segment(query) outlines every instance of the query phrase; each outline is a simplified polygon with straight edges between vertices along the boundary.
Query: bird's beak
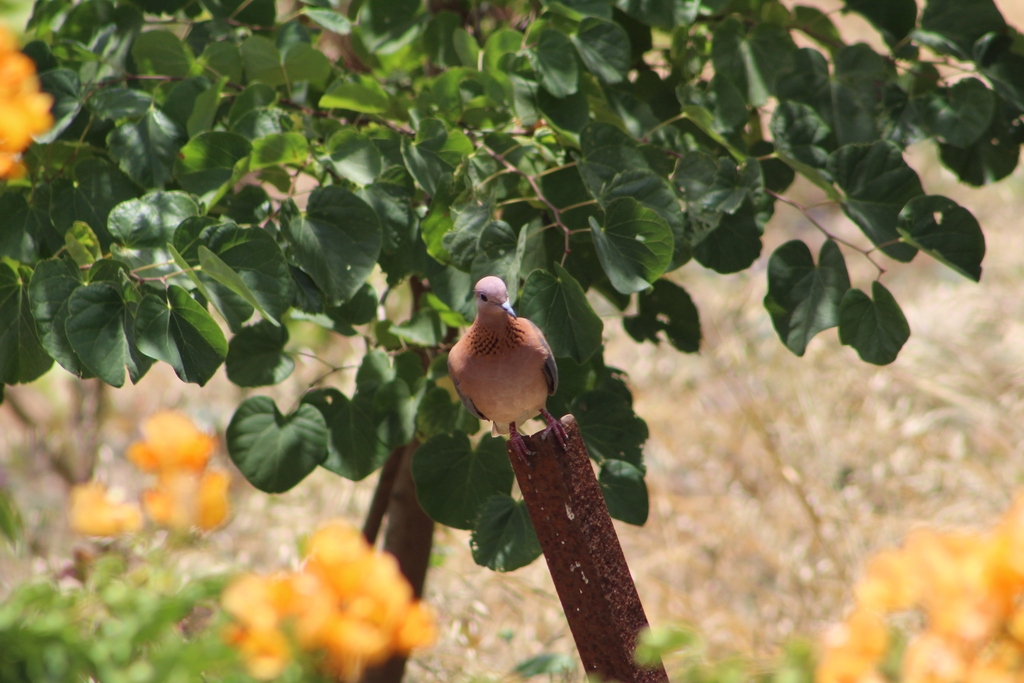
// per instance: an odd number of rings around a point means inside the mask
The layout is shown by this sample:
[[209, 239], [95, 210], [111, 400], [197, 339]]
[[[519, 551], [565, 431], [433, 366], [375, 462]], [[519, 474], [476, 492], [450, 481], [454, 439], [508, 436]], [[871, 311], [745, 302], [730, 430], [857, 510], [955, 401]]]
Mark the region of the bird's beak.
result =
[[512, 317], [517, 319], [517, 316], [510, 302], [507, 301], [502, 304], [502, 308]]

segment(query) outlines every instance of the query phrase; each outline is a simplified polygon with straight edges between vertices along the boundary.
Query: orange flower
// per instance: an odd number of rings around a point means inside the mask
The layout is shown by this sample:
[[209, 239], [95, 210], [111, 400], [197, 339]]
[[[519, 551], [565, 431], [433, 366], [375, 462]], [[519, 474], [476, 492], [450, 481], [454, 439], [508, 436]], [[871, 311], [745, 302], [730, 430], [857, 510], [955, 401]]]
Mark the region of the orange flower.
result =
[[48, 130], [54, 124], [50, 110], [53, 102], [51, 96], [40, 92], [35, 66], [32, 60], [19, 51], [14, 36], [4, 28], [0, 26], [0, 179], [18, 177], [23, 174], [25, 169], [18, 157], [32, 141], [32, 137]]
[[197, 523], [200, 528], [207, 531], [215, 528], [221, 525], [227, 517], [229, 509], [228, 491], [230, 484], [230, 478], [226, 472], [217, 470], [204, 473], [199, 483], [198, 502], [198, 516]]
[[816, 673], [817, 683], [863, 683], [880, 679], [877, 667], [888, 649], [883, 618], [886, 613], [914, 609], [923, 616], [923, 629], [910, 638], [902, 658], [900, 680], [905, 683], [998, 683], [1024, 680], [1024, 495], [1018, 499], [1002, 521], [987, 533], [943, 533], [922, 529], [910, 534], [902, 550], [883, 552], [870, 562], [864, 579], [856, 589], [858, 607], [827, 644]]
[[406, 654], [413, 648], [429, 645], [436, 637], [433, 616], [422, 603], [413, 599], [412, 590], [392, 555], [374, 551], [359, 532], [343, 524], [332, 524], [312, 535], [306, 562], [299, 572], [271, 578], [242, 576], [222, 594], [222, 604], [237, 622], [235, 634], [276, 629], [295, 634], [298, 647], [308, 652], [321, 653], [326, 670], [343, 681], [359, 680], [366, 667], [381, 663], [394, 654]]
[[172, 412], [161, 412], [150, 417], [144, 424], [142, 429], [144, 440], [129, 445], [127, 458], [144, 472], [157, 472], [169, 470], [188, 470], [199, 472], [205, 468], [215, 446], [214, 438], [198, 430], [188, 418]]
[[241, 654], [249, 674], [259, 680], [271, 680], [279, 677], [291, 660], [291, 649], [287, 639], [282, 632], [274, 628], [246, 628], [233, 625], [228, 627], [226, 638], [227, 642], [237, 648]]
[[79, 534], [94, 536], [114, 536], [137, 531], [142, 528], [142, 514], [136, 505], [115, 502], [110, 499], [104, 486], [96, 481], [73, 487], [71, 492], [70, 521], [72, 529]]

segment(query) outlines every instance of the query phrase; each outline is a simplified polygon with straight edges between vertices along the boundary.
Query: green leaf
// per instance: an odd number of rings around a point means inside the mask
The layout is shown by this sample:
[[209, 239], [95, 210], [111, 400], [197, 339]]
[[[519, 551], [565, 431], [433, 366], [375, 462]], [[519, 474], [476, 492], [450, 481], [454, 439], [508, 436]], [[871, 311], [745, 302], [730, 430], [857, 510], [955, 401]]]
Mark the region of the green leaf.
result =
[[190, 49], [183, 41], [170, 31], [160, 30], [146, 31], [137, 37], [132, 47], [131, 53], [140, 74], [158, 75], [181, 78], [189, 76], [194, 59]]
[[359, 392], [351, 400], [335, 388], [313, 389], [303, 396], [302, 403], [314, 406], [324, 417], [328, 430], [328, 456], [321, 466], [334, 473], [354, 481], [360, 481], [379, 468], [386, 460], [390, 451], [378, 438], [374, 422], [372, 400]]
[[219, 19], [232, 19], [243, 24], [248, 24], [263, 27], [273, 27], [276, 22], [276, 8], [274, 0], [202, 0], [202, 4], [208, 9], [213, 16]]
[[136, 345], [134, 305], [125, 300], [119, 285], [105, 281], [95, 282], [75, 289], [68, 302], [68, 317], [65, 324], [68, 340], [84, 366], [103, 381], [115, 387], [124, 386], [126, 366], [133, 385], [137, 383], [152, 365], [153, 360], [140, 352]]
[[936, 34], [946, 39], [956, 47], [957, 56], [965, 59], [971, 57], [973, 45], [984, 35], [991, 32], [1002, 32], [1008, 27], [994, 0], [929, 0], [925, 5], [921, 18], [921, 29], [926, 32]]
[[181, 192], [151, 192], [138, 199], [133, 199], [119, 204], [110, 211], [108, 222], [108, 229], [115, 241], [127, 248], [155, 248], [162, 247], [172, 240], [174, 232], [180, 223], [190, 216], [199, 216], [199, 209], [195, 202], [188, 194]]
[[0, 385], [32, 382], [47, 371], [54, 363], [41, 344], [32, 313], [32, 305], [29, 298], [29, 280], [31, 273], [27, 267], [21, 267], [17, 272], [6, 261], [0, 261]]
[[373, 54], [386, 55], [394, 53], [416, 38], [424, 24], [420, 21], [422, 4], [419, 0], [364, 0], [360, 8], [358, 17], [362, 38], [368, 51]]
[[637, 342], [651, 341], [656, 344], [660, 343], [659, 333], [664, 332], [667, 340], [678, 350], [689, 353], [698, 352], [702, 338], [699, 313], [691, 298], [684, 288], [666, 279], [658, 279], [649, 290], [640, 293], [638, 297], [638, 315], [623, 317], [624, 330]]
[[582, 90], [577, 90], [574, 94], [561, 98], [553, 96], [545, 88], [536, 92], [536, 103], [538, 108], [547, 119], [550, 124], [568, 133], [579, 134], [590, 121], [590, 111], [587, 98]]
[[288, 81], [293, 84], [304, 82], [308, 82], [322, 88], [331, 74], [331, 63], [325, 54], [308, 43], [304, 42], [298, 42], [291, 45], [285, 50], [283, 66]]
[[240, 49], [246, 77], [249, 82], [258, 82], [274, 87], [284, 85], [287, 81], [280, 52], [271, 40], [262, 36], [249, 36], [241, 45]]
[[418, 438], [425, 442], [428, 438], [438, 435], [447, 434], [456, 431], [459, 419], [461, 402], [452, 398], [448, 390], [435, 384], [428, 387], [418, 407], [416, 422]]
[[630, 66], [631, 48], [628, 35], [622, 27], [613, 22], [594, 17], [586, 17], [580, 23], [575, 34], [571, 39], [586, 67], [604, 84], [612, 85], [622, 81]]
[[845, 213], [886, 255], [903, 262], [908, 262], [916, 255], [916, 249], [909, 244], [898, 243], [900, 236], [896, 229], [899, 213], [908, 201], [924, 193], [915, 171], [906, 164], [899, 148], [890, 142], [881, 141], [868, 145], [850, 145], [840, 148], [829, 156], [827, 170], [847, 196], [842, 205]]
[[455, 32], [462, 27], [462, 19], [458, 14], [445, 10], [434, 14], [426, 26], [423, 38], [424, 47], [431, 63], [439, 67], [457, 67], [462, 65], [455, 46], [454, 37]]
[[250, 483], [265, 493], [283, 493], [294, 487], [327, 458], [328, 433], [324, 417], [315, 407], [301, 403], [294, 413], [284, 417], [270, 397], [256, 396], [245, 400], [234, 413], [226, 432], [227, 447], [231, 459]]
[[213, 127], [222, 102], [222, 92], [228, 81], [227, 76], [217, 79], [213, 86], [204, 90], [197, 95], [191, 112], [186, 121], [186, 130], [188, 135], [192, 137], [209, 130]]
[[289, 339], [287, 328], [282, 325], [276, 326], [269, 321], [265, 320], [243, 328], [229, 341], [225, 365], [228, 380], [241, 387], [258, 387], [278, 384], [286, 379], [293, 372], [295, 364], [290, 354], [283, 350]]
[[218, 131], [202, 132], [191, 139], [181, 150], [174, 169], [175, 174], [184, 189], [194, 194], [202, 196], [210, 193], [212, 199], [225, 184], [236, 180], [235, 167], [237, 162], [249, 155], [253, 145], [244, 137], [235, 133]]
[[[221, 258], [205, 246], [201, 245], [198, 248], [198, 257], [202, 268], [202, 272], [226, 287], [239, 296], [262, 315], [276, 324], [280, 324], [280, 318], [265, 309], [248, 285], [245, 279]], [[269, 242], [265, 244], [258, 244], [243, 249], [243, 251], [262, 251], [272, 253], [276, 244]], [[257, 270], [252, 270], [248, 273], [258, 282], [273, 279]], [[274, 282], [269, 283], [271, 287], [270, 297], [275, 299], [280, 298], [274, 295], [281, 293], [272, 291], [282, 281], [279, 279]], [[281, 271], [280, 266], [287, 265], [282, 261], [270, 263], [274, 271]], [[279, 302], [278, 309], [283, 309], [287, 307], [287, 301]], [[280, 315], [282, 310], [276, 311]]]
[[479, 565], [484, 566], [496, 571], [512, 571], [532, 563], [542, 553], [541, 548], [524, 502], [514, 500], [508, 495], [499, 495], [490, 497], [483, 505], [471, 538], [471, 546], [474, 561]]
[[249, 169], [251, 171], [275, 165], [300, 164], [307, 160], [309, 153], [309, 147], [306, 138], [302, 133], [292, 132], [288, 133], [272, 134], [253, 140]]
[[160, 110], [150, 109], [139, 121], [122, 123], [107, 136], [107, 143], [110, 155], [130, 178], [143, 187], [152, 188], [162, 188], [172, 177], [172, 170], [180, 147], [185, 141], [185, 136], [176, 123]]
[[975, 43], [973, 50], [974, 60], [979, 67], [982, 74], [991, 81], [992, 85], [999, 94], [1018, 109], [1024, 109], [1024, 56], [1019, 46], [1021, 39], [1020, 34], [1008, 35], [1004, 32], [994, 32], [985, 35]]
[[152, 294], [146, 295], [138, 305], [135, 319], [136, 339], [139, 350], [150, 357], [166, 362], [174, 368], [177, 375], [184, 381], [204, 386], [214, 374], [224, 360], [228, 346], [223, 334], [206, 309], [194, 300], [187, 291], [175, 285], [169, 285], [165, 298]]
[[204, 67], [202, 75], [215, 82], [227, 77], [228, 82], [238, 84], [243, 82], [244, 74], [244, 67], [241, 53], [238, 46], [232, 42], [226, 41], [219, 41], [208, 43], [197, 61]]
[[411, 318], [390, 328], [390, 333], [402, 339], [411, 344], [426, 347], [434, 347], [442, 343], [445, 337], [446, 329], [437, 312], [432, 309], [426, 308], [415, 312]]
[[[559, 653], [543, 653], [517, 663], [512, 672], [522, 679], [548, 674], [552, 681], [557, 674], [560, 678], [571, 679], [577, 668], [576, 662], [573, 657]], [[559, 4], [554, 2], [551, 4]]]
[[600, 348], [603, 323], [591, 307], [581, 286], [565, 269], [556, 263], [553, 267], [554, 273], [542, 270], [535, 270], [529, 274], [524, 286], [520, 302], [520, 314], [538, 325], [545, 335], [555, 356], [568, 356], [581, 364], [589, 358]]
[[722, 274], [728, 274], [742, 271], [751, 266], [761, 254], [762, 247], [761, 234], [756, 223], [752, 202], [747, 197], [735, 213], [722, 213], [718, 226], [711, 230], [693, 249], [694, 258], [702, 265]]
[[416, 416], [419, 397], [412, 394], [409, 383], [398, 377], [380, 384], [373, 396], [373, 407], [377, 428], [377, 436], [387, 447], [392, 449], [411, 442], [416, 432]]
[[924, 123], [930, 133], [940, 138], [945, 142], [956, 147], [967, 147], [974, 143], [991, 124], [996, 104], [996, 95], [981, 81], [974, 78], [966, 78], [928, 99], [924, 111]]
[[511, 491], [514, 477], [502, 439], [483, 438], [475, 450], [471, 446], [468, 437], [461, 432], [433, 436], [416, 450], [412, 463], [412, 474], [416, 484], [417, 498], [424, 510], [434, 521], [459, 529], [473, 529], [483, 506], [493, 496], [508, 495]]
[[[6, 491], [0, 488], [0, 535], [6, 538], [11, 547], [15, 547], [20, 543], [23, 536], [23, 523], [20, 515], [11, 495]], [[0, 402], [2, 402], [3, 396], [3, 384], [0, 384]]]
[[296, 217], [290, 220], [285, 227], [286, 234], [294, 249], [295, 257], [299, 264], [328, 296], [333, 303], [346, 301], [360, 289], [375, 267], [382, 245], [382, 231], [376, 214], [371, 207], [352, 193], [337, 186], [317, 188], [311, 193], [305, 217]]
[[29, 297], [32, 313], [38, 330], [40, 343], [44, 350], [66, 370], [80, 377], [92, 376], [81, 362], [71, 345], [65, 327], [70, 297], [75, 290], [83, 285], [80, 268], [66, 257], [43, 261], [38, 264], [33, 272], [29, 287]]
[[893, 362], [910, 335], [910, 327], [896, 300], [880, 282], [875, 281], [871, 284], [874, 301], [859, 289], [850, 289], [843, 297], [839, 311], [839, 337], [842, 344], [852, 346], [863, 361], [879, 365], [885, 365]]
[[367, 185], [373, 183], [381, 173], [383, 166], [382, 156], [369, 137], [352, 128], [344, 128], [330, 137], [327, 145], [329, 156], [322, 159], [335, 173], [359, 185]]
[[564, 33], [551, 29], [545, 29], [540, 32], [534, 54], [537, 73], [541, 86], [556, 98], [562, 98], [575, 94], [579, 85], [579, 69], [571, 41]]
[[88, 266], [102, 256], [101, 246], [97, 237], [88, 224], [82, 221], [75, 221], [65, 234], [65, 246], [68, 252], [79, 266]]
[[940, 157], [943, 164], [956, 173], [960, 180], [970, 185], [978, 186], [998, 181], [1012, 173], [1018, 164], [1021, 144], [1016, 121], [1020, 111], [1008, 103], [998, 103], [989, 126], [974, 143], [966, 148], [961, 148], [947, 144], [940, 144]]
[[896, 229], [906, 242], [972, 280], [979, 281], [982, 273], [981, 263], [984, 257], [986, 248], [984, 236], [978, 223], [972, 213], [947, 197], [936, 195], [926, 195], [914, 198], [902, 209]]
[[338, 11], [333, 9], [319, 9], [307, 6], [302, 9], [302, 13], [309, 17], [310, 19], [326, 30], [331, 31], [340, 35], [348, 35], [352, 29], [352, 23], [345, 15]]
[[529, 225], [524, 225], [517, 234], [505, 221], [489, 221], [482, 230], [476, 244], [477, 252], [471, 267], [471, 274], [474, 282], [488, 275], [498, 276], [508, 283], [511, 290], [509, 294], [511, 303], [515, 304], [518, 294], [518, 285], [520, 278], [520, 268], [526, 249], [526, 242], [530, 229]]
[[837, 50], [833, 62], [834, 72], [830, 77], [828, 62], [820, 52], [811, 48], [803, 48], [796, 51], [790, 67], [778, 74], [776, 82], [777, 94], [780, 100], [791, 100], [809, 105], [817, 112], [834, 135], [834, 140], [829, 139], [828, 149], [849, 144], [871, 142], [880, 138], [877, 128], [878, 84], [891, 80], [890, 70], [883, 57], [864, 44], [860, 43]]
[[155, 105], [152, 95], [143, 91], [126, 88], [111, 87], [97, 90], [89, 99], [88, 106], [97, 117], [115, 120], [140, 118]]
[[610, 203], [605, 211], [603, 227], [592, 216], [590, 220], [591, 232], [602, 267], [616, 290], [624, 294], [629, 294], [646, 289], [664, 272], [672, 258], [674, 243], [672, 231], [656, 212], [646, 208], [630, 197], [622, 197]]
[[768, 291], [764, 303], [772, 318], [773, 324], [783, 343], [797, 356], [802, 356], [811, 338], [819, 332], [837, 325], [839, 321], [839, 305], [850, 286], [850, 282], [844, 259], [838, 246], [833, 240], [826, 240], [822, 246], [816, 266], [808, 246], [802, 240], [792, 240], [782, 245], [773, 252], [768, 265]]
[[718, 25], [713, 35], [711, 55], [716, 73], [732, 82], [751, 106], [763, 106], [770, 95], [775, 94], [775, 80], [778, 74], [787, 69], [796, 47], [786, 28], [768, 23], [757, 23], [748, 33], [742, 21], [734, 17], [728, 17]]
[[780, 157], [795, 170], [818, 184], [814, 177], [825, 169], [829, 153], [827, 148], [830, 143], [831, 129], [813, 108], [806, 104], [795, 102], [782, 102], [776, 108], [772, 116], [770, 126], [776, 150]]
[[337, 108], [372, 114], [383, 114], [389, 109], [390, 103], [388, 95], [378, 84], [374, 79], [364, 76], [356, 76], [357, 80], [351, 81], [336, 80], [321, 98], [318, 105], [322, 108]]
[[607, 459], [602, 462], [598, 479], [610, 516], [621, 521], [638, 526], [643, 526], [647, 521], [649, 509], [648, 491], [644, 479], [644, 472], [632, 464], [621, 460]]
[[650, 434], [645, 421], [634, 413], [629, 391], [621, 381], [617, 379], [612, 382], [606, 382], [592, 390], [583, 392], [573, 400], [570, 407], [578, 422], [582, 436], [591, 458], [600, 463], [609, 460], [627, 461], [639, 469], [643, 465], [643, 446]]
[[139, 196], [139, 189], [128, 177], [112, 164], [99, 158], [87, 158], [74, 165], [75, 184], [71, 185], [62, 185], [61, 189], [55, 192], [50, 204], [51, 215], [58, 230], [77, 221], [86, 221], [99, 240], [101, 251], [109, 250], [112, 240], [107, 228], [109, 214], [117, 204]]
[[51, 95], [54, 101], [51, 110], [53, 125], [49, 130], [35, 137], [36, 142], [46, 144], [58, 139], [63, 132], [74, 122], [83, 105], [81, 93], [81, 81], [77, 73], [68, 69], [55, 69], [39, 75], [40, 90]]
[[915, 0], [845, 0], [845, 10], [856, 12], [865, 17], [882, 35], [888, 45], [893, 48], [904, 39], [916, 25], [917, 15], [917, 6]]

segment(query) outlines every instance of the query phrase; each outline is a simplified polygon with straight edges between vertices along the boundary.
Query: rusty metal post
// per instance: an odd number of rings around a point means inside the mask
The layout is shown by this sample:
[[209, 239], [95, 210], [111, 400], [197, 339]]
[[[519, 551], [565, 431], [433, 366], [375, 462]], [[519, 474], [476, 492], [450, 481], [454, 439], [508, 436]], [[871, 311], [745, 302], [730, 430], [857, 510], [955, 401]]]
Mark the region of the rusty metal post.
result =
[[648, 623], [627, 565], [577, 424], [573, 415], [566, 415], [561, 419], [569, 438], [566, 451], [561, 450], [554, 438], [539, 435], [523, 437], [532, 452], [529, 466], [508, 447], [510, 460], [586, 672], [603, 680], [627, 683], [659, 683], [669, 681], [663, 667], [643, 668], [634, 662], [633, 655], [639, 633]]

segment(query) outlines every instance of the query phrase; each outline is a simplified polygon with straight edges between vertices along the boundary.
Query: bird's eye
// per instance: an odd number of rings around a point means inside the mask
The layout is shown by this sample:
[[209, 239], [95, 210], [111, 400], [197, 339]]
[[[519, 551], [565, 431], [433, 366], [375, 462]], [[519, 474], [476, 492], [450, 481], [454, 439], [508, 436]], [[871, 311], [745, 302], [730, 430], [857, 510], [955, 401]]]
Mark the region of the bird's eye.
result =
[[487, 296], [484, 294], [480, 294], [480, 297], [483, 302], [487, 302], [488, 300]]

